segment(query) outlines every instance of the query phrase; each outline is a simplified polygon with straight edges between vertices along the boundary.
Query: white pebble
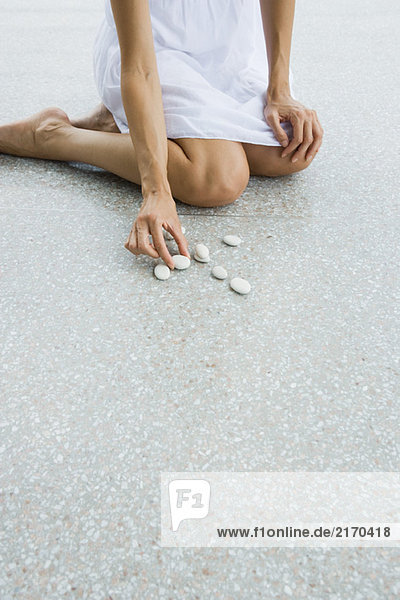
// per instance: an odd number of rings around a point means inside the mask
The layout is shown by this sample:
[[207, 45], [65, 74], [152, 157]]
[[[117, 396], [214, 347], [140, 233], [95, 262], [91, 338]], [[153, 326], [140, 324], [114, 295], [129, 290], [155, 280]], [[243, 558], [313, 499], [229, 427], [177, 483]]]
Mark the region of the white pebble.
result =
[[216, 278], [222, 280], [227, 278], [227, 273], [226, 269], [221, 266], [214, 266], [212, 270], [212, 275]]
[[195, 253], [199, 259], [206, 259], [209, 255], [209, 251], [207, 247], [203, 244], [200, 243], [195, 246]]
[[175, 268], [179, 270], [183, 270], [189, 268], [190, 264], [190, 259], [187, 257], [183, 255], [173, 255], [172, 258]]
[[157, 279], [162, 280], [167, 280], [170, 276], [171, 272], [168, 266], [163, 264], [157, 264], [154, 269], [154, 274]]
[[205, 258], [203, 258], [199, 257], [195, 252], [194, 257], [194, 258], [197, 262], [206, 263], [210, 262], [210, 257], [208, 256]]
[[238, 246], [241, 244], [242, 240], [238, 236], [232, 235], [225, 235], [223, 239], [224, 243], [230, 246]]
[[249, 293], [251, 289], [249, 282], [241, 278], [237, 277], [233, 278], [230, 282], [230, 287], [236, 292], [244, 295]]
[[186, 232], [186, 228], [183, 226], [181, 226], [182, 233], [185, 234]]

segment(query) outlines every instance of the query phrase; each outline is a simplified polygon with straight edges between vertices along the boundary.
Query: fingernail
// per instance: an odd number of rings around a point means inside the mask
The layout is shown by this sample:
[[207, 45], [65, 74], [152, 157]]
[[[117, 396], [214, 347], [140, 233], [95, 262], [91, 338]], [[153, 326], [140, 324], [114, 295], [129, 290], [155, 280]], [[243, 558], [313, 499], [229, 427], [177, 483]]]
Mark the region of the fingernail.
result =
[[292, 161], [292, 163], [295, 163], [299, 160], [297, 158], [293, 158]]
[[283, 147], [287, 147], [288, 143], [287, 139], [286, 141], [285, 139], [283, 142], [282, 140], [282, 145]]
[[307, 161], [310, 161], [313, 157], [313, 155], [309, 155], [307, 158]]
[[288, 154], [282, 153], [281, 158], [285, 158], [287, 155]]

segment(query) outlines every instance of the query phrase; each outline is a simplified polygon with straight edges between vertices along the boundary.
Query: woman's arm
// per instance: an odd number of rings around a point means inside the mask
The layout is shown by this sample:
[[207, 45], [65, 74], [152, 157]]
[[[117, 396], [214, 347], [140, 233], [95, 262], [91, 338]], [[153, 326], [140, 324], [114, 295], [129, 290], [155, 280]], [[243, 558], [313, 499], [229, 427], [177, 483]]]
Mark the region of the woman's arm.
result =
[[290, 55], [295, 7], [295, 0], [260, 0], [262, 19], [267, 51], [269, 70], [269, 78], [268, 95], [273, 97], [280, 94], [290, 95], [289, 80]]
[[[154, 46], [149, 5], [148, 0], [110, 0], [116, 25], [121, 53], [121, 94], [141, 177], [141, 187], [144, 200], [142, 207], [125, 246], [135, 254], [145, 253], [155, 258], [161, 256], [168, 265], [173, 268], [173, 264], [162, 234], [162, 226], [167, 227], [174, 235], [181, 253], [188, 255], [186, 240], [183, 236], [167, 176], [168, 146], [160, 83]], [[151, 233], [155, 249], [151, 246], [148, 237]]]
[[[267, 52], [269, 69], [269, 79], [266, 99], [267, 105], [264, 112], [268, 123], [274, 131], [276, 137], [281, 144], [285, 148], [281, 156], [284, 157], [294, 151], [291, 161], [295, 162], [300, 158], [312, 159], [318, 151], [322, 141], [323, 131], [315, 111], [308, 109], [291, 97], [289, 78], [290, 56], [295, 7], [295, 0], [260, 0], [260, 5]], [[288, 136], [280, 125], [281, 121], [290, 121], [293, 129], [293, 139], [289, 141]]]
[[148, 0], [111, 0], [112, 7], [119, 40], [121, 55], [121, 94], [132, 138], [137, 154], [138, 165], [141, 176], [142, 190], [158, 192], [169, 191], [169, 186], [167, 178], [167, 141], [166, 130], [163, 112], [161, 90], [153, 42]]

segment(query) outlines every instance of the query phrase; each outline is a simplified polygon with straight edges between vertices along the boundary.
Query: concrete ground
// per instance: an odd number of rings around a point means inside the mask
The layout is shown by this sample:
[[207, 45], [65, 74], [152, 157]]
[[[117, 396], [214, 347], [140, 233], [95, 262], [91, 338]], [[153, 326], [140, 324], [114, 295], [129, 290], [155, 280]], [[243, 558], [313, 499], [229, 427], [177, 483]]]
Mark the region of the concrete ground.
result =
[[[298, 98], [317, 109], [326, 134], [319, 157], [307, 171], [281, 180], [254, 179], [233, 207], [200, 210], [177, 203], [190, 245], [201, 240], [211, 248], [212, 261], [251, 281], [252, 293], [243, 298], [210, 276], [210, 265], [197, 264], [161, 283], [152, 278], [152, 259], [134, 257], [122, 247], [140, 205], [140, 188], [106, 172], [83, 165], [0, 156], [2, 381], [0, 452], [2, 485], [0, 594], [1, 600], [175, 598], [222, 598], [392, 599], [400, 597], [399, 549], [168, 549], [159, 547], [159, 477], [161, 471], [397, 471], [399, 467], [398, 399], [399, 295], [398, 102], [395, 75], [399, 6], [394, 0], [337, 0], [333, 2], [298, 1], [292, 62]], [[92, 75], [92, 43], [103, 12], [102, 0], [12, 3], [0, 0], [1, 95], [0, 123], [26, 116], [47, 106], [59, 106], [74, 116], [99, 102]], [[226, 232], [239, 233], [245, 242], [237, 250], [222, 246], [221, 239]]]

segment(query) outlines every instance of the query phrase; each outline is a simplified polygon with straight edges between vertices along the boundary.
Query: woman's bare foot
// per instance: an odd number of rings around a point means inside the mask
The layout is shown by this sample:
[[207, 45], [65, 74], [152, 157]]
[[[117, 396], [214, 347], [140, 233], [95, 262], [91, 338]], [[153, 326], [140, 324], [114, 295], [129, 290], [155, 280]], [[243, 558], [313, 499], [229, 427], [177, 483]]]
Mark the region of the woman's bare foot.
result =
[[22, 157], [47, 158], [52, 154], [52, 150], [50, 146], [50, 141], [53, 137], [54, 132], [63, 133], [67, 133], [72, 127], [71, 123], [66, 113], [61, 109], [54, 107], [49, 107], [27, 118], [4, 125], [0, 126], [0, 153], [10, 154]]
[[71, 118], [71, 124], [76, 127], [85, 129], [117, 133], [121, 133], [110, 111], [103, 105], [105, 104], [101, 103], [89, 112], [80, 117]]

